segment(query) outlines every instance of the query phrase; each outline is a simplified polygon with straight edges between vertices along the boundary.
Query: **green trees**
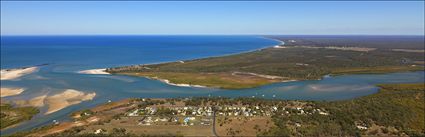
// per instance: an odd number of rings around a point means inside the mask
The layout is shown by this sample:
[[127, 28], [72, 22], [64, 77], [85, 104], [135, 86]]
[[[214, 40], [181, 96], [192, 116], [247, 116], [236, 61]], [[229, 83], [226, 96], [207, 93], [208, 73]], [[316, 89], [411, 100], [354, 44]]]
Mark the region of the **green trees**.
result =
[[[351, 100], [326, 102], [315, 102], [318, 107], [326, 110], [331, 114], [327, 115], [320, 115], [316, 113], [312, 115], [292, 115], [290, 116], [274, 115], [273, 118], [276, 128], [271, 131], [272, 135], [282, 135], [287, 134], [294, 136], [300, 135], [305, 136], [357, 136], [365, 133], [365, 130], [358, 129], [356, 124], [360, 123], [368, 128], [373, 126], [380, 127], [380, 131], [384, 134], [393, 135], [399, 135], [404, 133], [411, 136], [421, 136], [425, 135], [424, 115], [425, 106], [424, 89], [424, 83], [419, 84], [387, 84], [379, 85], [381, 89], [379, 93]], [[397, 129], [398, 133], [390, 133], [388, 129], [393, 128]], [[378, 130], [369, 132], [369, 135], [378, 135]], [[301, 123], [300, 127], [294, 126], [294, 123]]]

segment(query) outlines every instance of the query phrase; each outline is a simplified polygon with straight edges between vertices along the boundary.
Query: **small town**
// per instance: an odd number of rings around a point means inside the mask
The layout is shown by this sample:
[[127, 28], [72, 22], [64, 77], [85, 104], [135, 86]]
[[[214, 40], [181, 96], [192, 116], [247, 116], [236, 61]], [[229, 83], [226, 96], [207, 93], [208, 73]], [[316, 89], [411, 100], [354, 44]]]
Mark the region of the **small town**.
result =
[[[122, 127], [137, 127], [131, 132], [146, 133], [144, 132], [154, 133], [161, 132], [155, 128], [175, 128], [181, 130], [175, 134], [181, 133], [187, 135], [197, 135], [187, 131], [192, 131], [185, 128], [193, 128], [197, 129], [201, 132], [224, 135], [245, 135], [241, 132], [246, 132], [250, 134], [256, 133], [261, 130], [265, 131], [270, 127], [273, 115], [288, 116], [294, 115], [305, 116], [316, 114], [325, 116], [330, 114], [325, 109], [319, 108], [310, 102], [296, 101], [275, 101], [252, 98], [231, 99], [223, 98], [189, 98], [167, 99], [151, 99], [141, 98], [139, 99], [134, 99], [125, 105], [131, 108], [114, 116], [112, 120], [92, 125], [88, 127], [86, 132], [90, 133], [99, 134], [106, 133], [112, 129], [107, 130], [108, 125], [119, 125]], [[95, 112], [89, 111], [80, 113], [82, 117], [90, 116]], [[303, 123], [294, 122], [290, 125], [296, 127], [301, 127]], [[239, 123], [245, 123], [247, 127], [235, 128]]]
[[[158, 123], [167, 122], [171, 122], [178, 123], [183, 126], [190, 126], [195, 124], [206, 125], [210, 125], [211, 118], [214, 114], [214, 112], [216, 116], [231, 116], [254, 117], [271, 116], [277, 113], [280, 113], [280, 115], [310, 115], [314, 113], [317, 113], [321, 115], [329, 115], [326, 111], [319, 108], [312, 108], [312, 106], [282, 106], [278, 105], [272, 106], [245, 106], [237, 105], [209, 106], [176, 106], [164, 105], [161, 106], [138, 108], [129, 111], [125, 115], [129, 117], [142, 117], [138, 125], [150, 126]], [[143, 99], [143, 101], [147, 100]]]

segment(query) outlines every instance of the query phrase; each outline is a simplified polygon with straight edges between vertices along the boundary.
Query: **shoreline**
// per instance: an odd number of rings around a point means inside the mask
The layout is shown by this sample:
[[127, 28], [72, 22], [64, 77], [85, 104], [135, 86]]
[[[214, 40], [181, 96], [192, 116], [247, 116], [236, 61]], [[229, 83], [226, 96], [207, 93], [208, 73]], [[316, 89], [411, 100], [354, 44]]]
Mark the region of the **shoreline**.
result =
[[[344, 53], [351, 51], [365, 52], [367, 53], [375, 50], [378, 48], [356, 47], [347, 47], [329, 46], [325, 47], [303, 46], [283, 46], [284, 42], [280, 40], [266, 37], [260, 37], [259, 38], [280, 42], [281, 43], [273, 46], [231, 54], [229, 55], [222, 55], [214, 57], [210, 57], [181, 61], [176, 61], [164, 63], [144, 64], [119, 67], [115, 70], [112, 68], [107, 71], [114, 74], [122, 74], [126, 75], [126, 70], [132, 69], [138, 69], [135, 71], [128, 71], [129, 75], [133, 75], [130, 73], [136, 73], [135, 75], [158, 80], [167, 84], [182, 87], [218, 87], [224, 89], [240, 89], [256, 87], [273, 83], [282, 82], [287, 82], [307, 80], [318, 80], [323, 79], [324, 76], [339, 73], [355, 74], [362, 73], [388, 73], [401, 71], [423, 69], [419, 66], [413, 65], [408, 66], [404, 65], [393, 65], [390, 61], [388, 66], [383, 65], [371, 67], [365, 66], [346, 68], [342, 65], [334, 67], [328, 67], [326, 74], [315, 73], [314, 68], [319, 63], [315, 62], [307, 64], [302, 61], [289, 61], [289, 63], [282, 63], [275, 60], [283, 58], [277, 55], [277, 53], [285, 53], [290, 52], [303, 53], [305, 49], [297, 49], [300, 48], [312, 49], [309, 53], [315, 57], [313, 53], [320, 51], [314, 49], [325, 49], [327, 54], [332, 55], [336, 54], [339, 56], [345, 57]], [[245, 57], [256, 60], [252, 55], [256, 55], [263, 58], [262, 62], [254, 62], [261, 64], [266, 64], [260, 67], [266, 71], [253, 71], [241, 72], [237, 69], [223, 65], [217, 71], [210, 71], [216, 74], [223, 73], [230, 73], [235, 77], [227, 78], [227, 75], [219, 75], [225, 78], [215, 78], [219, 76], [209, 75], [202, 75], [197, 73], [201, 71], [192, 70], [194, 74], [186, 73], [183, 71], [179, 73], [175, 73], [166, 70], [176, 70], [172, 67], [177, 67], [181, 66], [184, 68], [186, 62], [191, 63], [187, 69], [191, 69], [195, 66], [200, 68], [205, 67], [205, 63], [212, 63], [210, 61], [240, 61], [240, 67], [258, 67], [249, 62], [248, 65], [242, 66], [248, 62], [245, 62], [240, 57]], [[299, 68], [309, 70], [307, 75], [307, 71], [299, 76], [285, 75], [279, 76], [265, 75], [269, 69], [267, 65], [273, 65], [280, 66], [296, 70]], [[168, 67], [164, 71], [158, 70], [149, 70], [157, 65]], [[330, 59], [326, 56], [320, 56], [317, 58], [325, 58], [321, 60], [327, 60], [344, 61], [341, 59]], [[311, 60], [311, 57], [304, 57], [304, 55], [297, 54], [290, 57], [298, 57], [302, 59], [306, 58]], [[137, 71], [144, 72], [150, 73], [147, 75], [137, 75]], [[365, 58], [356, 58], [358, 62], [364, 62]], [[275, 62], [267, 64], [263, 63], [269, 61], [264, 59], [269, 59]], [[287, 50], [274, 50], [277, 48], [291, 48]], [[364, 56], [374, 56], [382, 51], [377, 51], [377, 53]], [[264, 78], [267, 80], [261, 80], [255, 79], [255, 77]], [[245, 54], [251, 52], [258, 52], [258, 54]], [[154, 73], [166, 73], [160, 76]], [[266, 56], [272, 53], [277, 56]], [[220, 66], [220, 62], [216, 62], [216, 66]], [[199, 63], [194, 65], [193, 62], [198, 62]], [[224, 63], [232, 64], [232, 62], [226, 62]], [[212, 81], [212, 82], [205, 81], [206, 79]], [[231, 56], [234, 55], [238, 55], [243, 54], [240, 56]], [[276, 81], [276, 79], [280, 79], [282, 81]], [[227, 67], [231, 69], [222, 69]], [[245, 77], [240, 75], [249, 75]], [[251, 82], [247, 80], [251, 78]], [[286, 54], [289, 56], [293, 54]], [[193, 85], [187, 83], [193, 83]], [[314, 72], [311, 77], [312, 72]]]
[[[209, 56], [202, 57], [190, 59], [182, 60], [169, 61], [157, 62], [141, 64], [126, 65], [129, 66], [147, 65], [155, 65], [168, 63], [179, 62], [184, 62], [198, 59], [213, 58], [218, 57], [222, 57], [236, 55], [246, 53], [257, 51], [260, 51], [269, 48], [273, 48], [273, 47], [282, 45], [285, 43], [282, 41], [277, 39], [269, 38], [265, 36], [258, 36], [258, 38], [266, 39], [278, 42], [280, 43], [276, 45], [269, 45], [254, 49], [240, 52], [225, 54]], [[95, 69], [90, 69], [93, 70], [97, 70]], [[122, 66], [117, 66], [120, 67]], [[110, 74], [109, 72], [108, 74]]]
[[[170, 82], [168, 79], [163, 79], [155, 77], [141, 76], [148, 79], [156, 80], [164, 83], [170, 85], [181, 87], [186, 87], [203, 88], [217, 88], [215, 87], [211, 87], [200, 85], [189, 84], [183, 83], [178, 84]], [[274, 83], [281, 83], [294, 82], [299, 81], [301, 80], [291, 79], [289, 80], [284, 80], [277, 82]], [[320, 80], [319, 78], [318, 80]], [[272, 84], [271, 82], [270, 84]], [[225, 87], [224, 89], [226, 89]]]
[[151, 77], [143, 76], [146, 78], [150, 79], [157, 80], [166, 84], [180, 87], [189, 87], [204, 88], [211, 88], [213, 87], [209, 87], [200, 85], [194, 85], [182, 83], [180, 84], [173, 83], [171, 82], [167, 79], [162, 79], [155, 77]]

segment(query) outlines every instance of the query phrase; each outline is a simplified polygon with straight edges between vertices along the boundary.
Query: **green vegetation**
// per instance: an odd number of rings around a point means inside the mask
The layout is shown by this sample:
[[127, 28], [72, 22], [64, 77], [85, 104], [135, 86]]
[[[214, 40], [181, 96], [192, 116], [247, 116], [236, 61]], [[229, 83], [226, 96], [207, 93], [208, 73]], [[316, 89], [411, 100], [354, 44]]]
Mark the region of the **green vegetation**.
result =
[[167, 79], [169, 82], [179, 84], [188, 84], [231, 89], [249, 88], [286, 80], [307, 80], [320, 79], [323, 75], [332, 74], [338, 75], [343, 74], [382, 73], [424, 70], [424, 53], [397, 52], [381, 49], [366, 52], [362, 51], [356, 51], [316, 48], [294, 47], [288, 47], [286, 48], [269, 48], [247, 53], [220, 57], [215, 57], [179, 62], [175, 62], [147, 65], [140, 65], [111, 68], [107, 69], [108, 72], [115, 74], [121, 74], [147, 77], [161, 79]]
[[290, 46], [296, 45], [313, 46], [323, 47], [330, 46], [336, 46], [343, 47], [341, 46], [356, 47], [366, 47], [370, 48], [389, 49], [413, 49], [424, 50], [424, 36], [334, 36], [326, 35], [318, 36], [320, 35], [313, 36], [315, 35], [308, 36], [302, 35], [304, 36], [298, 36], [294, 35], [292, 36], [267, 36], [271, 38], [280, 40], [285, 42], [285, 45]]
[[384, 66], [382, 67], [376, 67], [358, 68], [348, 68], [337, 70], [339, 69], [332, 71], [333, 72], [330, 74], [334, 75], [351, 74], [368, 74], [387, 73], [395, 72], [412, 71], [418, 71], [423, 70], [423, 67], [402, 66]]
[[[93, 133], [83, 133], [81, 132], [85, 130], [84, 127], [75, 127], [68, 130], [66, 130], [63, 132], [48, 135], [45, 137], [70, 137], [68, 136], [77, 137], [157, 137], [154, 135], [144, 135], [146, 134], [139, 135], [133, 134], [135, 133], [128, 132], [123, 128], [114, 128], [110, 131], [108, 131], [104, 129], [102, 129], [103, 132], [97, 134]], [[178, 137], [183, 135], [175, 135], [170, 134], [164, 136], [173, 136]], [[162, 137], [165, 135], [158, 135], [158, 137]]]
[[[378, 93], [371, 95], [351, 100], [327, 102], [317, 102], [318, 106], [327, 110], [331, 115], [293, 115], [288, 117], [279, 115], [272, 116], [275, 124], [276, 124], [276, 128], [265, 134], [269, 135], [290, 136], [296, 136], [300, 135], [305, 136], [346, 136], [369, 135], [381, 135], [385, 136], [390, 135], [394, 135], [425, 136], [425, 112], [424, 84], [380, 84], [381, 89]], [[363, 126], [368, 128], [361, 130], [356, 126]], [[294, 123], [300, 123], [300, 127], [293, 126]]]
[[9, 104], [0, 104], [0, 124], [0, 128], [3, 129], [8, 127], [19, 123], [24, 121], [29, 120], [36, 114], [40, 112], [39, 111], [37, 108], [33, 107], [13, 107]]
[[279, 80], [273, 79], [268, 79], [259, 77], [255, 77], [237, 76], [226, 73], [190, 73], [168, 72], [145, 72], [129, 73], [119, 73], [121, 74], [137, 76], [143, 76], [153, 78], [166, 79], [173, 83], [181, 84], [200, 85], [210, 87], [233, 89], [250, 88], [259, 86], [275, 82], [279, 82]]

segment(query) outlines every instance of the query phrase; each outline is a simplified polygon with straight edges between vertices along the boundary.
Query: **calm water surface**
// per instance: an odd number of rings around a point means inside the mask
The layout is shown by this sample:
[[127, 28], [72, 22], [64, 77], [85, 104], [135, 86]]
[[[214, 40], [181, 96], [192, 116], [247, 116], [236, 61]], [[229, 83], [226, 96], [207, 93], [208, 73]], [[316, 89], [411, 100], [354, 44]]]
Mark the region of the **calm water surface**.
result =
[[[280, 42], [255, 36], [58, 36], [52, 37], [48, 36], [8, 37], [3, 36], [1, 42], [1, 69], [14, 68], [44, 64], [50, 64], [40, 67], [40, 71], [25, 76], [15, 81], [1, 81], [1, 87], [22, 87], [27, 89], [20, 95], [1, 98], [5, 100], [28, 99], [41, 95], [58, 93], [66, 89], [73, 89], [86, 92], [96, 92], [96, 96], [93, 100], [74, 105], [48, 115], [39, 114], [35, 118], [16, 127], [2, 131], [2, 135], [31, 129], [43, 125], [50, 124], [52, 120], [69, 120], [68, 116], [71, 112], [88, 108], [104, 103], [110, 100], [114, 101], [131, 97], [146, 97], [159, 98], [182, 97], [210, 96], [235, 97], [258, 97], [288, 99], [311, 100], [334, 100], [349, 99], [374, 93], [378, 90], [373, 84], [384, 83], [399, 83], [424, 82], [424, 71], [415, 72], [367, 75], [349, 75], [334, 77], [328, 77], [321, 80], [314, 80], [272, 84], [256, 88], [239, 90], [229, 90], [205, 88], [178, 87], [165, 84], [161, 82], [140, 77], [109, 75], [92, 75], [75, 73], [80, 70], [138, 64], [165, 62], [238, 53], [276, 45]], [[41, 108], [43, 112], [47, 108]]]

